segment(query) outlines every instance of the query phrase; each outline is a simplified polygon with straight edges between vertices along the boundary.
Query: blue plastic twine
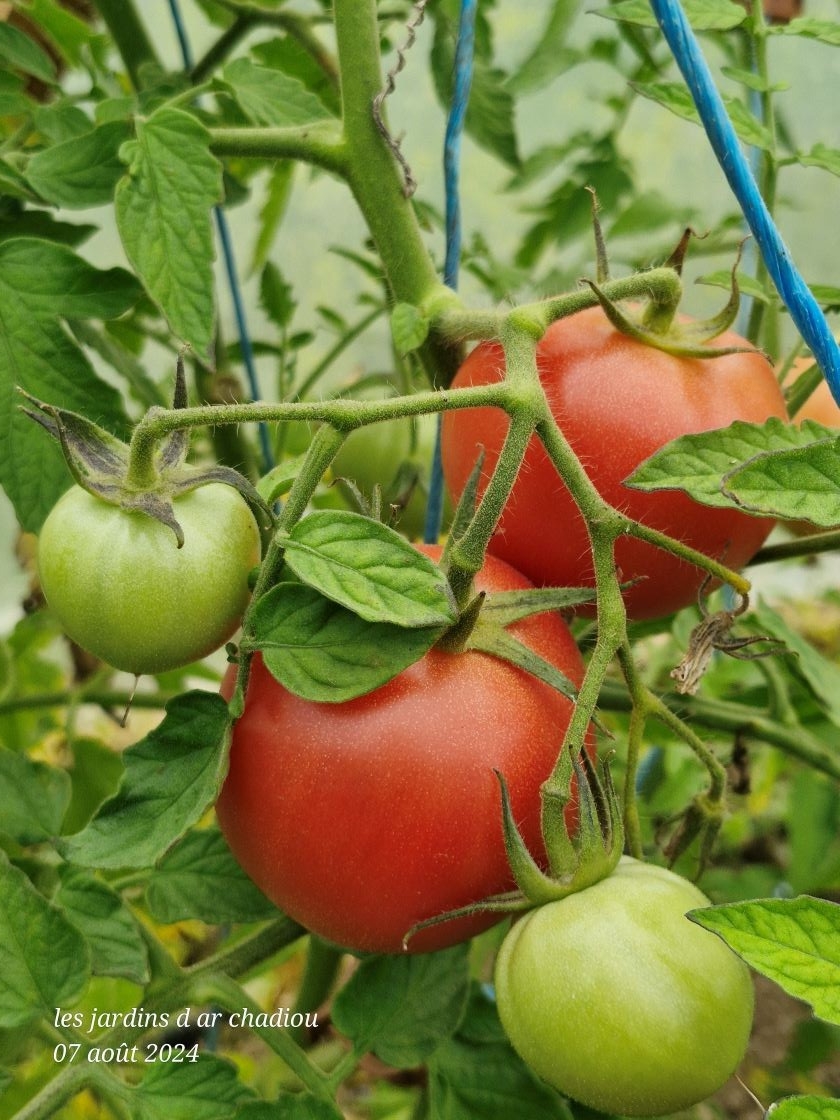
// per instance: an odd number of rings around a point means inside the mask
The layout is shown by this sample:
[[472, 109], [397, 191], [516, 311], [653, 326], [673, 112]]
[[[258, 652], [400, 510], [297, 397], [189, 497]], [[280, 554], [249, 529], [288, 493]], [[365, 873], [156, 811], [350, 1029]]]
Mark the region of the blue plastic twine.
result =
[[[455, 59], [455, 76], [453, 96], [446, 128], [444, 146], [444, 166], [446, 209], [446, 250], [444, 270], [444, 283], [453, 289], [457, 288], [461, 246], [461, 218], [459, 194], [461, 141], [472, 79], [474, 52], [474, 34], [477, 0], [462, 0]], [[442, 520], [444, 491], [441, 450], [441, 414], [438, 414], [435, 444], [430, 479], [429, 492], [424, 529], [424, 542], [433, 544], [439, 537]]]
[[715, 85], [710, 71], [678, 0], [651, 0], [652, 10], [688, 86], [715, 155], [741, 208], [770, 275], [795, 324], [823, 371], [835, 401], [840, 402], [840, 351], [818, 303], [798, 272], [765, 204]]
[[[242, 358], [252, 399], [257, 402], [261, 397], [253, 351], [227, 218], [223, 208], [217, 205], [214, 211], [224, 267], [231, 296]], [[190, 43], [178, 0], [169, 0], [170, 9], [178, 40], [185, 69], [191, 70], [194, 64]], [[268, 470], [275, 464], [267, 424], [259, 423], [258, 429], [264, 469]]]

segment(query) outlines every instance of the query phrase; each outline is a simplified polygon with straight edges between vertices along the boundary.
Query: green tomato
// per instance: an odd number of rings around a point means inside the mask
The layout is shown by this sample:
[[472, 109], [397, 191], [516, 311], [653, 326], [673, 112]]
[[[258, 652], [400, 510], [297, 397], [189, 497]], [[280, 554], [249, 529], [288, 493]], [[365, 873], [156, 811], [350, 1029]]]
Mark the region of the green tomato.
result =
[[685, 919], [686, 911], [709, 905], [709, 901], [694, 885], [667, 870], [624, 857], [613, 874], [587, 889], [532, 910], [513, 926], [502, 945], [496, 964], [495, 977], [499, 1016], [514, 1047], [535, 1072], [566, 1095], [596, 1110], [623, 1116], [659, 1116], [686, 1108], [710, 1096], [730, 1077], [742, 1059], [751, 1029], [754, 997], [749, 969], [717, 936]]
[[212, 482], [174, 499], [174, 512], [184, 531], [184, 544], [179, 550], [173, 530], [143, 512], [129, 511], [103, 501], [76, 485], [63, 495], [46, 519], [39, 538], [38, 561], [41, 584], [48, 603], [68, 635], [79, 645], [116, 668], [136, 674], [161, 672], [194, 662], [222, 645], [236, 631], [249, 598], [248, 575], [260, 556], [260, 535], [254, 516], [242, 496], [230, 486]]
[[[403, 418], [367, 425], [350, 434], [334, 460], [333, 472], [336, 476], [352, 480], [366, 497], [370, 497], [375, 486], [380, 485], [384, 504], [399, 503], [404, 497], [412, 469], [417, 472], [417, 480], [406, 503], [399, 513], [395, 527], [411, 539], [419, 537], [424, 527], [430, 474], [436, 433], [436, 415], [429, 414], [411, 418]], [[445, 517], [451, 516], [451, 507], [447, 496]]]

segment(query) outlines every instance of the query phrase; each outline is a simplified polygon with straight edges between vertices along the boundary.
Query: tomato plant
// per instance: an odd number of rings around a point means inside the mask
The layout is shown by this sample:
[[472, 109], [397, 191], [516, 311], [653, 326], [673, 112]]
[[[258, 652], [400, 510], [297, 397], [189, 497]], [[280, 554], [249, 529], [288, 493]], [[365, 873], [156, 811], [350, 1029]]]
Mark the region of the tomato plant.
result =
[[[773, 521], [698, 504], [677, 490], [642, 494], [622, 485], [636, 467], [668, 442], [683, 434], [723, 427], [736, 420], [760, 422], [771, 416], [786, 417], [784, 402], [769, 362], [756, 350], [705, 359], [677, 357], [633, 339], [614, 328], [598, 306], [556, 322], [547, 331], [536, 349], [540, 378], [555, 419], [601, 495], [620, 511], [738, 569], [752, 557], [772, 529]], [[544, 449], [534, 438], [489, 548], [539, 584], [565, 586], [593, 583], [593, 572], [585, 524]], [[628, 612], [634, 618], [660, 617], [694, 602], [704, 577], [703, 571], [642, 541], [621, 538], [616, 545], [616, 563], [623, 581], [639, 581], [624, 594]], [[485, 474], [493, 469], [508, 426], [504, 413], [493, 408], [447, 413], [443, 427], [443, 463], [448, 486], [458, 496], [483, 447]], [[488, 342], [477, 345], [460, 368], [454, 386], [489, 384], [502, 378], [504, 366], [501, 346]], [[714, 340], [717, 347], [750, 345], [729, 332]]]
[[624, 857], [612, 875], [569, 897], [532, 910], [511, 928], [499, 953], [494, 973], [500, 1018], [514, 1046], [536, 1072], [567, 1095], [598, 1111], [623, 1116], [656, 1116], [683, 1110], [713, 1094], [733, 1073], [744, 1055], [752, 1024], [754, 999], [749, 969], [718, 937], [686, 920], [687, 911], [709, 905], [708, 899], [694, 885], [665, 869]]
[[191, 663], [218, 648], [237, 630], [249, 598], [248, 575], [260, 558], [260, 538], [256, 521], [243, 497], [229, 486], [216, 483], [197, 488], [175, 499], [174, 508], [185, 535], [181, 549], [171, 528], [142, 512], [122, 509], [74, 486], [58, 502], [45, 521], [39, 537], [38, 564], [42, 588], [51, 609], [74, 642], [113, 666], [135, 674], [157, 673]]
[[[572, 708], [568, 699], [509, 663], [476, 651], [453, 653], [433, 648], [424, 658], [375, 691], [343, 704], [316, 703], [298, 698], [276, 682], [257, 656], [252, 666], [244, 713], [235, 725], [229, 772], [217, 804], [217, 815], [232, 850], [249, 875], [276, 904], [324, 938], [356, 951], [401, 952], [404, 936], [414, 924], [487, 897], [512, 885], [502, 837], [499, 787], [493, 770], [503, 773], [524, 838], [536, 853], [541, 849], [539, 787], [551, 771]], [[578, 684], [582, 675], [582, 660], [566, 624], [555, 614], [541, 614], [515, 624], [513, 634]], [[430, 950], [461, 941], [490, 924], [491, 919], [480, 917], [453, 921], [419, 933], [410, 943], [411, 950]], [[529, 582], [503, 562], [490, 557], [475, 584], [488, 593], [529, 587]], [[232, 669], [225, 688], [233, 687]]]

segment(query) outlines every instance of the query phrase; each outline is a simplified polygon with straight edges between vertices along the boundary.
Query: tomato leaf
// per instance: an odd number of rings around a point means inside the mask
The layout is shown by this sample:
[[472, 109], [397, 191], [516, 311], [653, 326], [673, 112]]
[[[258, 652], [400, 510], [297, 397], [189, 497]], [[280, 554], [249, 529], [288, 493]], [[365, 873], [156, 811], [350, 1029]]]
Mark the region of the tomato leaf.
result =
[[55, 900], [72, 923], [84, 936], [91, 950], [92, 971], [94, 975], [122, 977], [141, 985], [149, 982], [149, 966], [147, 950], [136, 921], [118, 893], [83, 869], [66, 864], [60, 871], [60, 886]]
[[[640, 95], [659, 104], [681, 118], [699, 125], [700, 119], [689, 90], [679, 83], [663, 82], [630, 82], [632, 88]], [[769, 130], [757, 121], [737, 98], [725, 97], [724, 102], [727, 113], [740, 140], [746, 144], [768, 151], [773, 151], [773, 137]]]
[[821, 899], [802, 896], [794, 899], [764, 899], [691, 911], [688, 915], [692, 921], [716, 933], [752, 967], [778, 984], [788, 993], [809, 1003], [818, 1017], [835, 1024], [840, 1024], [840, 905]]
[[38, 44], [33, 36], [3, 21], [0, 25], [0, 58], [10, 67], [31, 75], [52, 86], [56, 80], [55, 68], [49, 56]]
[[146, 1067], [148, 1071], [141, 1082], [130, 1089], [129, 1105], [131, 1116], [143, 1120], [230, 1120], [237, 1104], [253, 1097], [253, 1093], [238, 1079], [236, 1067], [231, 1063], [212, 1054], [200, 1053], [197, 1061], [178, 1064], [162, 1061], [152, 1062]]
[[37, 397], [60, 401], [62, 406], [95, 414], [101, 424], [120, 436], [128, 433], [128, 422], [119, 392], [98, 378], [83, 351], [71, 340], [60, 319], [116, 318], [133, 305], [141, 291], [130, 274], [118, 268], [100, 272], [66, 247], [40, 239], [19, 237], [0, 243], [0, 402], [0, 482], [13, 503], [21, 526], [30, 531], [38, 531], [46, 515], [72, 480], [59, 449], [53, 446], [18, 408], [17, 386]]
[[194, 691], [182, 694], [168, 704], [164, 721], [144, 738], [124, 752], [125, 774], [117, 794], [105, 803], [85, 829], [60, 843], [66, 858], [83, 865], [104, 868], [150, 867], [203, 813], [214, 800], [223, 779], [230, 726], [227, 704], [215, 693]]
[[[742, 24], [747, 19], [747, 13], [729, 0], [684, 0], [684, 9], [694, 30], [729, 30]], [[651, 28], [658, 27], [655, 17], [647, 0], [620, 0], [609, 8], [599, 9], [594, 13], [607, 18]]]
[[427, 557], [416, 550], [400, 534], [381, 523], [353, 512], [324, 510], [313, 513], [297, 523], [284, 543], [286, 563], [299, 578], [325, 596], [366, 620], [413, 628], [446, 625], [457, 618], [457, 609], [450, 588], [441, 570]]
[[821, 19], [816, 17], [803, 16], [769, 27], [769, 33], [774, 34], [800, 36], [817, 40], [825, 45], [840, 46], [840, 25], [834, 20]]
[[184, 111], [163, 107], [146, 119], [136, 121], [137, 139], [124, 144], [120, 154], [130, 169], [117, 185], [115, 199], [117, 224], [125, 250], [149, 294], [165, 315], [174, 333], [204, 355], [212, 344], [214, 327], [212, 207], [222, 200], [222, 166], [209, 151], [210, 134], [195, 117]]
[[840, 441], [833, 431], [830, 438], [787, 450], [762, 454], [734, 469], [725, 477], [723, 493], [744, 510], [787, 519], [806, 520], [824, 528], [840, 525]]
[[670, 442], [642, 463], [623, 484], [632, 488], [647, 491], [682, 489], [697, 501], [709, 506], [732, 507], [736, 503], [722, 491], [722, 478], [731, 475], [733, 469], [768, 451], [779, 451], [799, 447], [837, 435], [810, 420], [797, 427], [775, 417], [762, 424], [754, 424], [738, 421], [726, 428], [686, 435]]
[[430, 1113], [438, 1120], [508, 1120], [512, 1117], [527, 1116], [529, 1120], [571, 1120], [572, 1114], [565, 1100], [532, 1073], [508, 1042], [493, 1005], [482, 993], [474, 992], [468, 1008], [468, 1014], [456, 1035], [438, 1048], [429, 1062], [429, 1089]]
[[274, 677], [290, 691], [308, 700], [340, 703], [365, 694], [384, 684], [425, 654], [441, 634], [442, 628], [408, 628], [380, 622], [369, 622], [320, 594], [316, 589], [293, 583], [280, 583], [259, 600], [251, 612], [254, 634], [253, 647], [261, 650], [265, 664]]
[[227, 64], [223, 71], [223, 81], [218, 83], [219, 87], [230, 91], [249, 120], [258, 125], [286, 127], [302, 125], [331, 117], [321, 100], [307, 89], [301, 81], [281, 71], [258, 65], [249, 58], [241, 57]]
[[399, 353], [405, 355], [419, 348], [425, 341], [429, 333], [430, 323], [428, 316], [415, 306], [405, 303], [398, 303], [393, 309], [391, 316], [391, 329], [395, 347]]
[[766, 603], [762, 601], [754, 607], [752, 615], [758, 628], [782, 642], [795, 656], [790, 663], [792, 670], [803, 679], [808, 687], [823, 707], [831, 720], [836, 726], [840, 726], [840, 667], [821, 654], [818, 649], [787, 623], [783, 617]]
[[0, 753], [0, 832], [21, 844], [35, 844], [57, 836], [71, 796], [71, 783], [67, 772], [50, 765], [29, 759], [26, 755], [3, 749]]
[[336, 998], [333, 1009], [333, 1019], [338, 1029], [352, 1039], [358, 1051], [372, 1050], [382, 1061], [397, 1068], [410, 1068], [424, 1061], [456, 1030], [464, 1014], [468, 993], [468, 946], [460, 945], [437, 953], [415, 955], [381, 955], [365, 959]]
[[216, 829], [202, 829], [187, 833], [160, 861], [146, 889], [146, 899], [149, 910], [157, 922], [168, 923], [196, 918], [211, 924], [227, 922], [252, 922], [278, 916], [277, 909], [248, 878], [234, 858], [222, 834]]
[[119, 147], [129, 138], [128, 124], [124, 122], [108, 122], [81, 136], [66, 140], [36, 153], [30, 161], [26, 170], [27, 179], [36, 192], [45, 200], [58, 206], [69, 208], [84, 208], [110, 203], [117, 183], [124, 172], [124, 166], [118, 156]]
[[838, 1120], [840, 1116], [840, 1100], [812, 1095], [799, 1095], [785, 1098], [773, 1104], [766, 1115], [774, 1120]]
[[52, 1015], [55, 1007], [74, 1003], [82, 994], [88, 983], [90, 974], [90, 955], [85, 939], [60, 910], [47, 901], [35, 888], [23, 872], [10, 864], [4, 853], [0, 853], [0, 898], [4, 899], [0, 912], [0, 1028], [14, 1028], [42, 1014]]

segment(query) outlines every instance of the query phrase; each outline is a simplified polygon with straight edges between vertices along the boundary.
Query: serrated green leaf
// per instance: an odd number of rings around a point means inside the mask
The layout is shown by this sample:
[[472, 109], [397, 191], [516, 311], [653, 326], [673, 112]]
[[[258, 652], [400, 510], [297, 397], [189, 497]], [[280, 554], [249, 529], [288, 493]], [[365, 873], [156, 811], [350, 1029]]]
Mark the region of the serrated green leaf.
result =
[[65, 331], [60, 319], [114, 318], [133, 305], [141, 292], [133, 276], [121, 269], [98, 271], [65, 246], [29, 237], [0, 241], [0, 482], [14, 505], [18, 520], [25, 529], [37, 532], [50, 509], [72, 480], [59, 448], [20, 410], [17, 385], [42, 400], [59, 402], [66, 407], [95, 415], [102, 424], [119, 435], [126, 435], [129, 427], [119, 392], [96, 376], [90, 362]]
[[700, 925], [716, 933], [752, 967], [778, 984], [788, 993], [809, 1003], [817, 1016], [835, 1024], [840, 1024], [840, 905], [816, 898], [803, 896], [793, 899], [767, 899], [726, 905], [691, 911], [687, 916]]
[[215, 799], [224, 775], [231, 726], [226, 703], [215, 693], [192, 691], [176, 697], [167, 707], [164, 721], [144, 738], [124, 752], [125, 774], [117, 794], [105, 804], [83, 831], [66, 839], [61, 846], [67, 858], [82, 865], [104, 868], [144, 868], [152, 865], [193, 825]]
[[738, 504], [722, 491], [722, 480], [740, 464], [745, 463], [768, 451], [778, 451], [801, 446], [830, 434], [828, 430], [810, 422], [797, 427], [775, 417], [762, 424], [755, 424], [738, 421], [726, 428], [686, 435], [670, 442], [641, 464], [623, 484], [632, 488], [647, 491], [673, 489], [684, 490], [699, 503], [723, 508]]
[[360, 1051], [370, 1050], [388, 1064], [398, 1068], [408, 1068], [422, 1063], [456, 1030], [464, 1014], [469, 988], [467, 946], [460, 945], [437, 953], [417, 955], [381, 955], [364, 960], [336, 998], [333, 1007], [333, 1019], [337, 1027], [352, 1040]]
[[119, 148], [129, 135], [128, 126], [120, 121], [99, 126], [86, 134], [49, 147], [33, 156], [27, 167], [26, 176], [33, 189], [47, 201], [66, 208], [84, 208], [109, 203], [113, 196], [116, 185], [125, 168], [118, 157]]
[[65, 865], [60, 872], [60, 886], [55, 900], [71, 923], [83, 934], [90, 948], [93, 975], [122, 977], [142, 986], [149, 981], [149, 966], [147, 948], [136, 921], [117, 892], [81, 868]]
[[260, 599], [251, 612], [255, 647], [261, 650], [266, 666], [275, 678], [291, 692], [308, 700], [340, 703], [365, 694], [384, 684], [424, 655], [441, 634], [442, 628], [415, 629], [365, 621], [356, 614], [327, 599], [314, 589], [298, 583], [280, 583]]
[[[475, 53], [469, 100], [465, 120], [465, 129], [475, 142], [512, 168], [519, 168], [520, 162], [515, 124], [515, 105], [513, 97], [507, 86], [507, 75], [480, 52]], [[436, 21], [432, 55], [433, 72], [437, 94], [441, 103], [447, 107], [451, 104], [454, 69], [454, 37], [446, 20], [440, 19]]]
[[226, 65], [223, 71], [223, 82], [230, 90], [245, 114], [255, 125], [289, 127], [308, 124], [318, 120], [328, 119], [330, 115], [322, 101], [307, 89], [301, 81], [281, 71], [258, 65], [250, 59], [243, 57], [235, 60]]
[[723, 494], [740, 508], [747, 511], [792, 520], [806, 520], [825, 529], [840, 525], [840, 444], [836, 432], [825, 429], [826, 438], [787, 450], [773, 451], [761, 454], [731, 471], [724, 479]]
[[811, 166], [820, 168], [840, 177], [840, 150], [828, 146], [822, 143], [818, 143], [807, 153], [797, 153], [796, 161], [803, 166]]
[[238, 1077], [236, 1068], [232, 1063], [207, 1053], [200, 1053], [198, 1061], [179, 1064], [158, 1061], [148, 1065], [142, 1081], [131, 1088], [128, 1104], [132, 1117], [138, 1120], [230, 1120], [238, 1104], [253, 1097], [252, 1093]]
[[572, 682], [559, 670], [512, 634], [493, 623], [480, 618], [469, 637], [467, 647], [499, 658], [519, 667], [573, 701], [577, 699], [577, 690]]
[[[700, 118], [688, 89], [683, 84], [665, 82], [643, 83], [632, 82], [632, 87], [642, 96], [656, 102], [683, 119], [699, 124]], [[738, 99], [724, 97], [723, 101], [727, 112], [739, 138], [743, 143], [772, 152], [774, 148], [772, 135], [767, 128], [760, 123]]]
[[213, 242], [211, 211], [223, 198], [221, 165], [210, 152], [210, 135], [197, 118], [183, 111], [164, 107], [136, 123], [136, 139], [124, 145], [120, 156], [128, 165], [128, 173], [116, 186], [115, 205], [118, 228], [126, 252], [148, 292], [165, 315], [174, 333], [204, 355], [208, 351], [214, 335]]
[[[754, 278], [744, 273], [738, 272], [736, 278], [740, 294], [758, 300], [767, 305], [773, 301], [773, 293]], [[732, 283], [732, 270], [719, 270], [699, 276], [696, 282], [730, 291]]]
[[594, 602], [596, 598], [596, 590], [585, 588], [534, 588], [496, 592], [485, 600], [481, 614], [491, 620], [497, 626], [506, 627], [524, 618], [547, 611], [561, 611], [586, 603]]
[[479, 992], [474, 991], [465, 1021], [455, 1036], [442, 1044], [429, 1060], [429, 1110], [436, 1120], [510, 1120], [514, 1117], [526, 1117], [530, 1120], [572, 1120], [572, 1114], [565, 1100], [532, 1073], [506, 1040], [493, 1005]]
[[202, 829], [186, 834], [160, 861], [146, 889], [146, 899], [149, 910], [157, 922], [166, 923], [196, 919], [212, 924], [227, 922], [254, 922], [277, 916], [277, 909], [248, 878], [234, 858], [219, 829]]
[[25, 755], [2, 749], [0, 753], [0, 832], [21, 844], [33, 844], [51, 839], [60, 833], [62, 820], [70, 800], [71, 782], [66, 772], [48, 764], [31, 760]]
[[35, 41], [32, 37], [6, 22], [0, 22], [0, 56], [10, 67], [31, 75], [50, 85], [54, 84], [56, 80], [55, 67], [47, 54]]
[[783, 643], [795, 656], [789, 663], [795, 672], [800, 675], [823, 707], [831, 720], [836, 726], [840, 726], [840, 668], [828, 659], [799, 633], [787, 624], [783, 617], [763, 601], [755, 605], [752, 614], [757, 627]]
[[[729, 30], [742, 24], [747, 18], [747, 11], [729, 0], [683, 0], [683, 7], [693, 29], [698, 31]], [[606, 18], [652, 28], [658, 28], [658, 24], [646, 0], [621, 0], [608, 8], [600, 9], [595, 13]]]
[[802, 15], [785, 23], [774, 24], [767, 29], [772, 34], [799, 36], [818, 40], [826, 45], [840, 46], [840, 22]]
[[413, 305], [405, 303], [397, 303], [393, 309], [391, 315], [391, 330], [395, 346], [399, 353], [405, 355], [417, 349], [425, 342], [429, 332], [430, 324], [429, 318], [418, 308]]
[[310, 514], [297, 523], [284, 543], [286, 564], [303, 582], [368, 622], [387, 623], [402, 627], [419, 628], [442, 626], [455, 620], [457, 610], [451, 590], [440, 568], [412, 546], [400, 534], [381, 523], [353, 512], [324, 510]]
[[17, 1027], [42, 1014], [50, 1014], [56, 1006], [71, 1005], [80, 997], [88, 982], [90, 974], [89, 950], [82, 935], [61, 912], [38, 892], [24, 873], [10, 864], [4, 853], [0, 852], [0, 897], [3, 901], [0, 907], [0, 1029]]
[[840, 1116], [840, 1100], [812, 1095], [799, 1095], [785, 1098], [773, 1104], [766, 1115], [774, 1120], [838, 1120]]
[[70, 64], [78, 66], [83, 64], [83, 50], [95, 36], [96, 31], [90, 24], [81, 19], [55, 0], [27, 0], [26, 11], [31, 19], [46, 32], [52, 43]]

